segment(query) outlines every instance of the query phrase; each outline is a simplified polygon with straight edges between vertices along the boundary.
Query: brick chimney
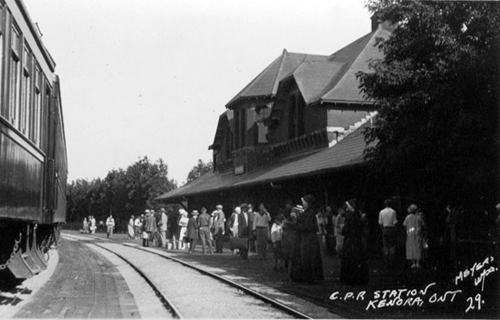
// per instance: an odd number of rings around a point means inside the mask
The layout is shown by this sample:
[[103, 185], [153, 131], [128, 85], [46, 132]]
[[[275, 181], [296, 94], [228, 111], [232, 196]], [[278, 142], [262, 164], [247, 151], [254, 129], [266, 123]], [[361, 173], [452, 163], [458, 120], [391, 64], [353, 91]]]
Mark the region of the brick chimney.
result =
[[380, 21], [377, 15], [375, 13], [371, 18], [371, 31], [373, 32], [377, 30], [380, 23]]
[[384, 29], [390, 31], [388, 32], [393, 32], [396, 27], [396, 25], [393, 25], [388, 22], [390, 21], [386, 21], [382, 22], [381, 21], [375, 13], [371, 18], [371, 31], [374, 32], [381, 26]]

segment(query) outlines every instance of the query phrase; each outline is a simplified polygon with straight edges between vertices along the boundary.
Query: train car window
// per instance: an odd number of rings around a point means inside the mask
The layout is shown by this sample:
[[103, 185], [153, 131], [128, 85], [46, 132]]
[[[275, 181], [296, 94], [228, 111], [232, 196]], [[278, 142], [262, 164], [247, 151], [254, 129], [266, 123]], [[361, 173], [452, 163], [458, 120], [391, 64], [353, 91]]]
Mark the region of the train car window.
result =
[[20, 62], [19, 55], [20, 33], [14, 25], [12, 25], [11, 40], [10, 74], [9, 93], [10, 94], [9, 101], [9, 119], [11, 123], [19, 129], [19, 112], [20, 80]]
[[22, 91], [20, 115], [21, 115], [20, 120], [21, 118], [20, 128], [21, 132], [31, 140], [32, 140], [32, 106], [31, 102], [32, 88], [32, 80], [31, 76], [32, 70], [32, 55], [29, 49], [25, 43], [23, 51], [23, 62], [22, 85]]
[[33, 142], [34, 126], [33, 93], [33, 56], [32, 52], [27, 44], [25, 44], [23, 52], [23, 70], [22, 93], [22, 108], [24, 116], [25, 135]]
[[49, 85], [47, 81], [44, 76], [44, 79], [45, 88], [42, 107], [42, 113], [43, 117], [42, 124], [42, 128], [44, 128], [42, 139], [44, 139], [42, 141], [43, 149], [47, 151], [48, 149], [48, 132], [47, 132], [49, 125], [48, 127], [49, 106], [50, 102], [51, 92]]
[[[3, 33], [1, 27], [0, 30], [0, 85], [1, 83], [0, 87], [0, 115], [7, 119], [8, 119], [8, 105], [4, 104], [2, 99], [3, 93], [2, 87], [4, 82], [3, 79], [3, 49], [4, 48], [3, 43], [4, 38]], [[0, 19], [0, 24], [4, 24], [1, 18]], [[4, 15], [3, 14], [0, 9], [0, 16]]]
[[41, 74], [40, 67], [36, 63], [34, 77], [35, 77], [34, 84], [34, 109], [33, 116], [34, 120], [33, 135], [33, 142], [39, 147], [41, 147], [40, 142], [41, 107], [42, 105], [42, 93], [41, 95], [42, 86], [40, 72]]
[[0, 0], [0, 115], [7, 119], [8, 119], [8, 105], [4, 103], [3, 98], [4, 76], [3, 78], [4, 52], [4, 30], [5, 16], [4, 5], [2, 0]]

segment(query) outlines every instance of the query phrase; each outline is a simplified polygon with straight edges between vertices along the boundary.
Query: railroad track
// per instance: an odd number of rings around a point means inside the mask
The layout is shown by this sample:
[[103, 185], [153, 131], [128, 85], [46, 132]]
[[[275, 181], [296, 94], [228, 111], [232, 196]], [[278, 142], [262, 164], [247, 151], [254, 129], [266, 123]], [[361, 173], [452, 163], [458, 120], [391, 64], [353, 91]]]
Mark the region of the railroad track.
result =
[[[198, 317], [207, 318], [285, 318], [309, 319], [313, 318], [279, 301], [222, 276], [190, 264], [171, 256], [166, 252], [152, 248], [147, 248], [127, 243], [117, 243], [96, 237], [91, 238], [102, 240], [98, 242], [92, 241], [91, 245], [99, 248], [117, 257], [123, 261], [139, 274], [153, 291], [172, 318], [194, 318]], [[195, 308], [205, 309], [207, 313], [199, 312]], [[68, 237], [83, 238], [78, 236], [64, 235]], [[185, 299], [193, 300], [192, 303], [186, 303]], [[157, 272], [164, 267], [165, 273]], [[178, 295], [186, 296], [180, 299]]]

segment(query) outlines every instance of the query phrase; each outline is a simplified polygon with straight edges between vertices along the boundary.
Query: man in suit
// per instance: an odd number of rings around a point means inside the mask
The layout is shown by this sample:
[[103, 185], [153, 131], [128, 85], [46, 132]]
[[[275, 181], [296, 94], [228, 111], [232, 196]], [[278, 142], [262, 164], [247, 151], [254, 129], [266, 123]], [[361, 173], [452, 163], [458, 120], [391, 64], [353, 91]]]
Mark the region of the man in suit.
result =
[[225, 225], [225, 221], [226, 221], [224, 212], [222, 211], [223, 207], [222, 205], [218, 205], [217, 204], [215, 212], [214, 210], [213, 225], [213, 231], [214, 229], [213, 235], [215, 243], [216, 251], [214, 252], [219, 253], [223, 253], [223, 240]]
[[161, 241], [161, 246], [167, 248], [167, 231], [168, 217], [164, 208], [162, 208], [160, 209], [161, 215], [160, 221], [158, 225], [159, 225]]
[[204, 207], [201, 208], [201, 213], [198, 219], [198, 223], [199, 233], [202, 243], [202, 251], [204, 256], [205, 254], [205, 248], [207, 243], [209, 245], [208, 246], [210, 254], [214, 253], [212, 252], [212, 246], [210, 238], [210, 231], [212, 220], [211, 221], [211, 216], [207, 213], [207, 209]]
[[253, 227], [254, 223], [255, 213], [251, 204], [248, 204], [248, 215], [249, 221], [248, 225], [249, 229], [249, 251], [252, 253], [256, 253], [256, 235], [255, 231]]
[[[248, 239], [251, 231], [252, 227], [250, 218], [248, 210], [249, 210], [249, 205], [245, 203], [240, 206], [241, 210], [241, 214], [238, 215], [238, 237]], [[248, 260], [248, 246], [247, 244], [246, 248], [240, 248], [239, 252], [242, 259], [246, 260], [247, 258]]]
[[112, 216], [111, 213], [107, 219], [106, 223], [107, 229], [107, 238], [111, 238], [113, 234], [113, 232], [115, 225], [115, 221]]

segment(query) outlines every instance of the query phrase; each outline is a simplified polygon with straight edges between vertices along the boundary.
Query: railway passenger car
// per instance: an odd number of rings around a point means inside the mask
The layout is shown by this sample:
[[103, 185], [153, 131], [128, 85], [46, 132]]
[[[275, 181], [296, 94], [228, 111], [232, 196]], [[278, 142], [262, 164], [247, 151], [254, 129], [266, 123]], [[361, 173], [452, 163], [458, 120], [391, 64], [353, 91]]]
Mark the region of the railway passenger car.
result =
[[17, 278], [29, 278], [47, 267], [48, 249], [57, 239], [61, 224], [65, 222], [66, 214], [66, 197], [67, 159], [63, 117], [62, 113], [59, 78], [55, 73], [55, 63], [42, 42], [38, 28], [32, 21], [22, 0], [0, 0], [0, 278], [10, 272]]

